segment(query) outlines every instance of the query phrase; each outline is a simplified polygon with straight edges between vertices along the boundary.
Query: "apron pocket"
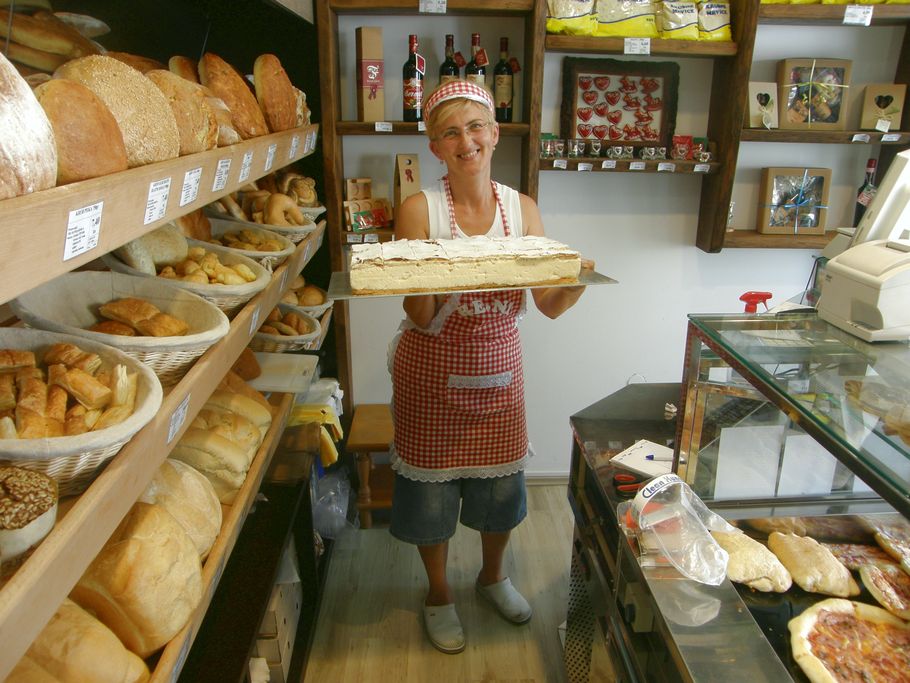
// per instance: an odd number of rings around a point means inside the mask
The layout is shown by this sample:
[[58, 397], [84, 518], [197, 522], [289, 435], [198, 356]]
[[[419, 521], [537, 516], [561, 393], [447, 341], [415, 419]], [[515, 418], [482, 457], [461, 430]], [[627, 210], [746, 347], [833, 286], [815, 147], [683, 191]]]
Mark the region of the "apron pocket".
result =
[[512, 372], [505, 372], [494, 375], [469, 376], [457, 375], [449, 375], [446, 386], [446, 404], [454, 411], [467, 415], [481, 417], [488, 416], [512, 407], [519, 398], [517, 390], [512, 381]]

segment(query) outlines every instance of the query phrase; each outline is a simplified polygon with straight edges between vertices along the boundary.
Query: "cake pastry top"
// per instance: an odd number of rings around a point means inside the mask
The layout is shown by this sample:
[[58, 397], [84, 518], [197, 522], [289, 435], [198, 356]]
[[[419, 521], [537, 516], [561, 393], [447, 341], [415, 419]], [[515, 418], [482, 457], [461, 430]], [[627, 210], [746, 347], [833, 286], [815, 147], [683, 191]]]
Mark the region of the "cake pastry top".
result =
[[455, 240], [396, 240], [391, 242], [358, 244], [352, 246], [352, 267], [361, 263], [397, 260], [418, 261], [436, 259], [448, 261], [462, 259], [529, 258], [562, 257], [579, 258], [578, 252], [559, 242], [545, 237], [534, 236], [516, 237], [491, 237], [479, 235]]

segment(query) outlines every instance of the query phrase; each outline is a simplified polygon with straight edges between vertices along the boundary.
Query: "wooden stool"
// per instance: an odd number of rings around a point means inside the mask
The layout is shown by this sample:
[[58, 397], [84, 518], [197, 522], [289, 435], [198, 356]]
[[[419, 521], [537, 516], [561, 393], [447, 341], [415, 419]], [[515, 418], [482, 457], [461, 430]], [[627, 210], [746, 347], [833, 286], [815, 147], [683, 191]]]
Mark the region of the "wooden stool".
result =
[[362, 404], [355, 407], [353, 418], [346, 446], [347, 451], [355, 454], [360, 482], [357, 499], [362, 528], [367, 529], [372, 528], [372, 510], [391, 508], [394, 474], [388, 465], [376, 466], [373, 462], [372, 453], [388, 452], [393, 438], [393, 426], [389, 404]]

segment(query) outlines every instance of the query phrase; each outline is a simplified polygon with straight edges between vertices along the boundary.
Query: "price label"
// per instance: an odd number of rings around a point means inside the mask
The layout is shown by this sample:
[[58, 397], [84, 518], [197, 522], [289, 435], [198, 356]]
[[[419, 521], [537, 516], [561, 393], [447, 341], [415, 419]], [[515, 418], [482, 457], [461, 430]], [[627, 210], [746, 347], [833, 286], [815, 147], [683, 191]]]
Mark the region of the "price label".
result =
[[151, 182], [148, 189], [146, 210], [144, 216], [144, 225], [151, 223], [164, 217], [166, 211], [171, 178], [170, 177], [163, 179]]
[[266, 159], [264, 168], [265, 172], [269, 172], [273, 166], [275, 154], [277, 149], [277, 143], [272, 143], [267, 149]]
[[870, 141], [870, 135], [866, 133], [857, 133], [852, 136], [852, 142], [869, 143]]
[[172, 414], [170, 418], [167, 441], [168, 445], [173, 440], [179, 430], [185, 422], [191, 395], [188, 393], [181, 402]]
[[293, 160], [296, 156], [298, 151], [299, 143], [299, 135], [294, 134], [291, 139], [290, 150], [289, 148], [288, 159]]
[[646, 169], [646, 163], [643, 161], [631, 161], [629, 165], [629, 171], [641, 171]]
[[309, 135], [310, 141], [310, 152], [315, 151], [317, 142], [317, 131], [313, 130]]
[[901, 137], [901, 133], [887, 133], [882, 136], [882, 142], [898, 142]]
[[417, 124], [417, 130], [420, 132], [425, 132], [426, 130], [426, 125], [425, 121], [419, 121]]
[[875, 129], [881, 132], [886, 133], [890, 130], [891, 123], [892, 122], [888, 119], [881, 118], [876, 121]]
[[616, 159], [608, 159], [601, 162], [601, 169], [616, 169]]
[[843, 24], [847, 25], [870, 26], [873, 14], [873, 7], [869, 5], [846, 5], [844, 15]]
[[254, 310], [251, 318], [249, 330], [249, 333], [251, 336], [258, 330], [259, 324], [260, 308], [258, 305]]
[[583, 162], [579, 162], [577, 168], [578, 171], [592, 171], [593, 167], [593, 163]]
[[375, 243], [379, 242], [379, 235], [375, 233], [368, 234], [363, 234], [363, 243]]
[[650, 38], [630, 38], [624, 38], [624, 54], [633, 55], [650, 55]]
[[675, 172], [676, 168], [675, 163], [669, 162], [659, 162], [657, 168], [657, 172], [671, 172], [669, 173]]
[[224, 189], [227, 183], [231, 165], [231, 159], [229, 158], [218, 160], [212, 191], [213, 192], [218, 192]]
[[198, 196], [202, 172], [202, 167], [197, 167], [186, 172], [183, 181], [179, 205], [181, 207], [185, 206], [195, 201]]
[[308, 133], [305, 138], [304, 145], [304, 155], [309, 154], [313, 150], [314, 146], [314, 139], [312, 133]]
[[420, 0], [419, 5], [419, 13], [425, 13], [446, 14], [446, 0]]
[[359, 243], [363, 242], [363, 236], [360, 234], [350, 233], [346, 233], [346, 243], [350, 244], [355, 243]]
[[100, 228], [103, 210], [103, 201], [95, 203], [69, 212], [65, 240], [63, 262], [91, 250], [98, 245], [100, 233]]
[[693, 172], [698, 173], [708, 173], [710, 170], [710, 164], [704, 163], [699, 163], [694, 165]]
[[567, 159], [555, 159], [553, 163], [553, 167], [559, 169], [567, 169]]
[[392, 124], [390, 122], [380, 121], [376, 121], [374, 127], [375, 132], [392, 132], [393, 130]]
[[253, 150], [249, 150], [243, 154], [239, 176], [239, 181], [244, 182], [249, 178], [250, 174], [253, 157]]

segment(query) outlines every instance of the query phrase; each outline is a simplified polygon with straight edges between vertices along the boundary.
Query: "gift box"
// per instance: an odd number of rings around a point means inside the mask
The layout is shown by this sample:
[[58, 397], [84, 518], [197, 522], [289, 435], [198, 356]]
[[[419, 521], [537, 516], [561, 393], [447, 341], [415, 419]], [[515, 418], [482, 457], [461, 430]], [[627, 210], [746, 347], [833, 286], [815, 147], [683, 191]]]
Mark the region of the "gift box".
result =
[[750, 128], [761, 128], [774, 129], [778, 128], [777, 90], [777, 83], [771, 82], [749, 82], [748, 89], [748, 98], [746, 116], [746, 126]]
[[780, 129], [799, 130], [807, 129], [830, 130], [845, 130], [847, 113], [847, 90], [849, 86], [852, 64], [850, 60], [820, 59], [785, 59], [778, 62], [778, 79], [780, 111], [779, 123]]
[[385, 117], [383, 44], [381, 27], [357, 27], [355, 31], [356, 51], [357, 106], [358, 120], [366, 122], [384, 121]]
[[860, 128], [862, 130], [877, 130], [884, 132], [900, 130], [906, 89], [906, 84], [868, 84], [865, 88]]
[[757, 231], [763, 234], [823, 234], [825, 230], [831, 174], [830, 169], [797, 167], [772, 167], [762, 169], [762, 173]]

